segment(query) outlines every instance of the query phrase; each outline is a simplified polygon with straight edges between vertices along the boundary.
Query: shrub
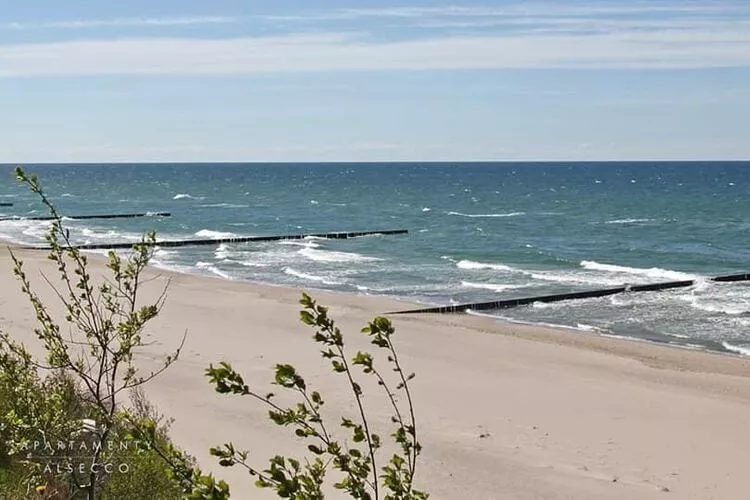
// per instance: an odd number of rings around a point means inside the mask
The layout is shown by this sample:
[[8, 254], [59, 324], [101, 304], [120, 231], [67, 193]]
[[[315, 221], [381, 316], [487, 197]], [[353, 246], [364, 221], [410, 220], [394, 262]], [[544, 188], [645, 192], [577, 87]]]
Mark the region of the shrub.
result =
[[[268, 467], [262, 470], [248, 464], [248, 452], [236, 448], [231, 442], [211, 449], [211, 454], [219, 458], [219, 464], [227, 467], [242, 466], [256, 479], [255, 486], [272, 489], [279, 497], [303, 500], [322, 499], [326, 473], [331, 468], [338, 472], [333, 486], [358, 499], [417, 500], [426, 499], [429, 495], [414, 488], [414, 478], [421, 447], [417, 439], [416, 419], [409, 384], [415, 374], [407, 375], [400, 363], [392, 338], [395, 330], [389, 320], [378, 316], [362, 330], [376, 347], [386, 353], [387, 369], [380, 366], [371, 353], [360, 351], [350, 358], [346, 351], [343, 334], [328, 315], [328, 308], [317, 304], [307, 293], [302, 295], [301, 321], [315, 329], [314, 341], [322, 346], [321, 356], [329, 362], [333, 372], [345, 377], [357, 409], [356, 416], [342, 416], [337, 424], [327, 423], [321, 411], [325, 402], [321, 394], [310, 387], [294, 366], [287, 364], [276, 365], [273, 384], [297, 396], [298, 403], [290, 408], [277, 405], [274, 393], [262, 394], [248, 387], [241, 376], [226, 362], [210, 366], [206, 372], [217, 392], [248, 397], [268, 407], [269, 417], [277, 426], [293, 428], [295, 436], [308, 442], [308, 456], [298, 459], [278, 455], [271, 458]], [[371, 418], [364, 405], [362, 387], [356, 380], [355, 367], [376, 380], [393, 412], [391, 419], [394, 428], [391, 437], [398, 449], [378, 468], [378, 453], [382, 445], [381, 437], [371, 431]], [[343, 428], [352, 439], [341, 441], [334, 437], [334, 425]], [[395, 374], [395, 384], [386, 377], [386, 371]], [[405, 403], [398, 401], [399, 394], [405, 398]]]
[[[47, 497], [54, 490], [68, 489], [79, 499], [83, 493], [89, 500], [101, 495], [106, 480], [113, 479], [110, 490], [120, 484], [103, 467], [117, 459], [121, 450], [110, 450], [106, 443], [131, 437], [130, 424], [123, 412], [123, 395], [153, 379], [173, 363], [179, 355], [182, 345], [164, 357], [162, 368], [141, 375], [133, 361], [137, 349], [145, 345], [143, 337], [146, 324], [157, 316], [166, 296], [166, 286], [156, 303], [140, 305], [142, 274], [152, 255], [155, 235], [150, 233], [134, 246], [131, 253], [124, 258], [113, 252], [109, 252], [106, 266], [112, 276], [95, 281], [89, 273], [87, 257], [74, 246], [61, 216], [46, 196], [37, 179], [18, 168], [15, 176], [38, 196], [53, 218], [45, 238], [49, 245], [48, 258], [56, 264], [61, 286], [57, 288], [47, 276], [43, 277], [62, 303], [65, 313], [63, 322], [57, 321], [35, 291], [17, 255], [10, 249], [15, 274], [35, 312], [38, 325], [34, 332], [46, 351], [46, 360], [38, 360], [5, 332], [0, 332], [0, 390], [5, 396], [0, 404], [0, 432], [4, 444], [5, 472], [16, 471], [19, 464], [26, 466], [30, 476], [24, 479], [31, 491], [34, 485], [47, 485]], [[45, 448], [43, 454], [28, 445], [38, 440], [43, 443], [68, 442], [73, 439], [92, 445], [79, 453], [66, 449], [66, 458], [75, 470], [51, 473], [47, 469], [53, 453]], [[119, 457], [137, 459], [145, 466], [140, 473], [151, 479], [165, 477], [163, 464], [155, 468], [155, 454], [151, 452]], [[70, 333], [63, 334], [62, 323]], [[163, 432], [158, 438], [168, 441]]]

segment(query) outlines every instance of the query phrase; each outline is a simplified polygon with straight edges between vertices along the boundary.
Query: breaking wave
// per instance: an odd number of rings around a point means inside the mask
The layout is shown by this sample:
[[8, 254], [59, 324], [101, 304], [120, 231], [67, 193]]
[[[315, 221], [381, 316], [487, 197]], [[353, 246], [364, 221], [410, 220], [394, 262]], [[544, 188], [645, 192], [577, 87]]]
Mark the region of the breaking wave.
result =
[[510, 272], [518, 272], [518, 270], [506, 265], [501, 264], [485, 263], [477, 262], [469, 260], [462, 260], [458, 262], [457, 261], [456, 266], [461, 269], [475, 270], [486, 269], [490, 269], [503, 271]]
[[217, 239], [230, 238], [237, 237], [236, 233], [215, 231], [206, 229], [202, 229], [195, 233], [195, 236], [198, 236], [210, 239]]
[[525, 215], [525, 212], [512, 212], [508, 213], [486, 214], [467, 214], [459, 212], [452, 212], [448, 212], [448, 215], [459, 216], [473, 218], [483, 218], [512, 217]]
[[336, 285], [341, 283], [334, 281], [332, 281], [324, 277], [306, 273], [296, 270], [290, 267], [284, 267], [284, 273], [288, 275], [296, 277], [305, 280], [317, 282], [329, 285]]
[[503, 284], [481, 283], [475, 283], [466, 281], [462, 281], [461, 284], [464, 287], [468, 288], [483, 289], [499, 292], [525, 287], [527, 285], [515, 285]]
[[626, 219], [617, 219], [604, 222], [607, 224], [633, 224], [637, 223], [650, 222], [654, 221], [654, 219], [645, 219], [630, 218]]
[[322, 262], [356, 262], [379, 261], [380, 259], [374, 257], [370, 257], [355, 253], [322, 250], [309, 247], [307, 247], [300, 250], [298, 253], [303, 256], [311, 260]]
[[590, 270], [615, 273], [622, 274], [626, 274], [671, 280], [695, 280], [698, 276], [686, 273], [659, 268], [635, 268], [631, 267], [599, 263], [594, 261], [584, 261], [579, 264], [582, 268]]

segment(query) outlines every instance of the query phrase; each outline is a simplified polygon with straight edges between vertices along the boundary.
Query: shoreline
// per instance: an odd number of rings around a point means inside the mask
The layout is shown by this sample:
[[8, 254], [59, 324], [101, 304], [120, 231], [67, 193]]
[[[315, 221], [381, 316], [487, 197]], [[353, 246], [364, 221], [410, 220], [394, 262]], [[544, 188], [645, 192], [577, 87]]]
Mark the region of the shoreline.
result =
[[[721, 349], [704, 345], [672, 343], [647, 338], [625, 335], [595, 327], [587, 328], [576, 326], [516, 320], [510, 318], [473, 311], [467, 313], [398, 315], [398, 319], [406, 317], [424, 317], [451, 316], [467, 318], [471, 317], [482, 318], [498, 324], [500, 333], [515, 327], [532, 331], [542, 330], [554, 332], [561, 336], [582, 335], [591, 342], [577, 342], [572, 340], [568, 342], [563, 339], [553, 339], [554, 335], [549, 337], [547, 341], [558, 344], [581, 346], [594, 350], [601, 350], [591, 345], [594, 339], [619, 341], [629, 343], [643, 344], [655, 347], [698, 353], [750, 360], [750, 352], [743, 354], [740, 347], [733, 350], [723, 345]], [[282, 284], [227, 277], [211, 273], [194, 272], [149, 263], [149, 268], [174, 276], [184, 276], [252, 286], [277, 288], [284, 290], [299, 290], [312, 291], [318, 294], [330, 294], [335, 296], [358, 297], [366, 300], [372, 298], [400, 304], [403, 309], [436, 304], [409, 300], [404, 297], [342, 291], [319, 288], [312, 286], [298, 287]], [[46, 255], [46, 251], [29, 248], [26, 244], [0, 239], [0, 245], [27, 252], [35, 252]], [[83, 251], [88, 256], [103, 263], [105, 259], [105, 250]], [[617, 349], [605, 348], [603, 352], [612, 352]], [[623, 352], [636, 352], [629, 349], [622, 349]], [[384, 310], [378, 314], [387, 316]], [[641, 360], [649, 358], [641, 356]]]
[[[465, 315], [421, 315], [391, 317], [397, 332], [394, 340], [405, 368], [418, 374], [412, 388], [424, 452], [416, 484], [437, 499], [465, 498], [480, 499], [529, 498], [595, 500], [660, 499], [668, 490], [681, 499], [744, 499], [750, 486], [744, 466], [750, 462], [750, 435], [746, 432], [750, 410], [750, 359], [603, 337], [590, 333], [501, 323], [494, 319]], [[353, 412], [348, 393], [318, 355], [311, 330], [298, 322], [300, 289], [278, 285], [270, 286], [181, 273], [148, 267], [144, 301], [159, 295], [163, 282], [170, 280], [167, 303], [149, 328], [151, 342], [139, 358], [145, 368], [159, 366], [159, 356], [173, 348], [187, 329], [187, 341], [178, 362], [144, 388], [148, 397], [161, 412], [176, 419], [170, 434], [176, 444], [197, 458], [202, 469], [230, 482], [234, 498], [271, 498], [252, 486], [252, 480], [238, 470], [220, 468], [207, 449], [230, 440], [250, 450], [253, 464], [264, 464], [267, 457], [280, 453], [300, 456], [305, 449], [285, 431], [268, 422], [265, 410], [244, 399], [217, 395], [202, 374], [210, 362], [229, 361], [251, 387], [271, 389], [272, 367], [275, 362], [292, 363], [326, 399], [328, 412]], [[358, 330], [374, 316], [404, 303], [388, 298], [315, 291], [313, 296], [328, 308], [346, 336], [350, 353], [370, 347]], [[21, 341], [32, 342], [35, 316], [19, 291], [7, 250], [0, 252], [0, 327]], [[21, 250], [17, 252], [43, 301], [52, 304], [55, 298], [38, 273], [55, 273], [44, 252]], [[388, 422], [388, 408], [376, 396], [365, 400], [377, 422]], [[103, 273], [102, 257], [92, 255], [89, 259], [92, 276]], [[387, 436], [387, 427], [376, 431]]]

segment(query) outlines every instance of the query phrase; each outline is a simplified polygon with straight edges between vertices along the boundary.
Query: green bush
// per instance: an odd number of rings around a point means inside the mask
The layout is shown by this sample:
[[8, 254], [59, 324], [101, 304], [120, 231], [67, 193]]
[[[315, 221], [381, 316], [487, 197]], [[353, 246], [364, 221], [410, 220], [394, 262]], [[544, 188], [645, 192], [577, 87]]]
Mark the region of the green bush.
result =
[[[65, 229], [62, 217], [45, 195], [36, 177], [27, 175], [20, 167], [16, 172], [17, 179], [27, 185], [49, 210], [52, 220], [46, 239], [50, 248], [48, 257], [57, 267], [60, 286], [56, 287], [45, 277], [61, 302], [65, 312], [61, 322], [52, 316], [47, 304], [41, 301], [23, 267], [23, 263], [10, 248], [15, 274], [35, 312], [38, 326], [33, 331], [46, 352], [46, 359], [37, 359], [6, 332], [0, 332], [0, 467], [0, 488], [14, 490], [13, 499], [22, 490], [34, 493], [38, 486], [47, 498], [99, 498], [109, 494], [109, 498], [135, 498], [126, 490], [139, 486], [148, 498], [178, 498], [181, 485], [155, 451], [107, 446], [114, 442], [132, 442], [134, 422], [140, 424], [149, 416], [126, 411], [122, 396], [155, 378], [178, 358], [182, 345], [165, 357], [163, 366], [153, 372], [141, 374], [134, 363], [135, 352], [144, 345], [143, 333], [147, 323], [157, 316], [164, 301], [166, 289], [155, 303], [141, 305], [142, 273], [152, 256], [154, 235], [149, 234], [124, 258], [111, 251], [108, 256], [109, 278], [95, 279], [89, 274], [87, 257], [71, 244], [69, 231]], [[127, 462], [130, 475], [112, 473], [107, 466]], [[86, 444], [85, 449], [57, 448], [59, 443]], [[171, 445], [162, 426], [157, 437], [161, 443]]]

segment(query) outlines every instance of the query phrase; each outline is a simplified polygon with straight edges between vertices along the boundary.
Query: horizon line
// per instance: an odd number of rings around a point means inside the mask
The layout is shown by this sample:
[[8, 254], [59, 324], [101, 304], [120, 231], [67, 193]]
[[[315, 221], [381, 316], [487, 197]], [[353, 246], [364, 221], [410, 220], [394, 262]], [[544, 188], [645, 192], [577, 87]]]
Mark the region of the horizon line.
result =
[[96, 165], [107, 166], [130, 165], [265, 165], [324, 165], [328, 164], [387, 165], [423, 164], [541, 164], [584, 163], [592, 164], [617, 163], [711, 163], [745, 163], [750, 162], [750, 158], [745, 159], [687, 159], [683, 160], [671, 159], [602, 160], [415, 160], [395, 160], [379, 161], [375, 160], [359, 161], [348, 161], [344, 160], [330, 161], [283, 161], [275, 160], [263, 161], [259, 160], [245, 161], [238, 160], [228, 161], [170, 161], [166, 160], [150, 161], [146, 160], [130, 161], [89, 161], [81, 162], [73, 161], [55, 162], [51, 161], [37, 162], [0, 162], [0, 167], [49, 166], [69, 166], [73, 165], [90, 166]]

